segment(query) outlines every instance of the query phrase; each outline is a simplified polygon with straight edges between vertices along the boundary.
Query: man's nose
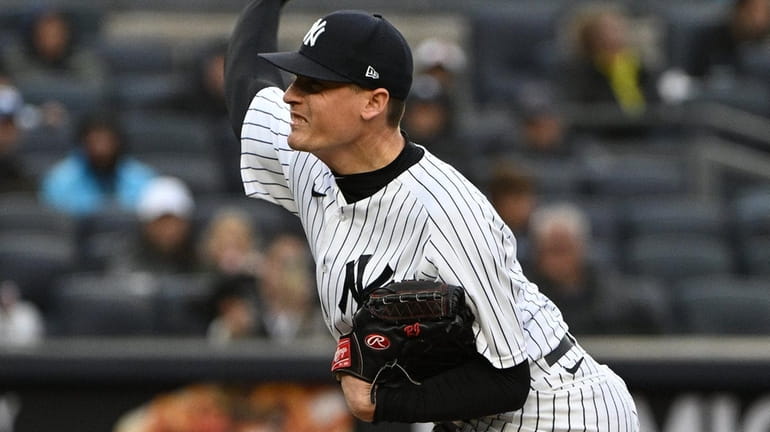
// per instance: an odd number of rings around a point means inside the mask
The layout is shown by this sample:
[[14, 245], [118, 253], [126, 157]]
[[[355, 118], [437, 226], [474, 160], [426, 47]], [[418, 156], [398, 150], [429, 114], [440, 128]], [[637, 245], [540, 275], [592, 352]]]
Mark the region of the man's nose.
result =
[[295, 104], [299, 102], [299, 91], [295, 85], [295, 83], [291, 83], [285, 92], [283, 97], [283, 101], [288, 104]]

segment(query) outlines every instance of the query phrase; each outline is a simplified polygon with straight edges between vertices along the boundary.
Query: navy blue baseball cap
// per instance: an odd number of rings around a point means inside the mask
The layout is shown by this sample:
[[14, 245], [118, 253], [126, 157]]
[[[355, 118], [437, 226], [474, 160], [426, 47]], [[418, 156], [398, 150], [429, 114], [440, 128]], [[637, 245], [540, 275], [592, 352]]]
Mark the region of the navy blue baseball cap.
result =
[[344, 10], [331, 13], [317, 20], [307, 32], [298, 51], [258, 54], [263, 58], [277, 67], [294, 74], [332, 82], [350, 82], [369, 89], [386, 88], [393, 98], [404, 100], [408, 96], [412, 81], [413, 62], [411, 50], [402, 34], [390, 23], [381, 16], [361, 11]]

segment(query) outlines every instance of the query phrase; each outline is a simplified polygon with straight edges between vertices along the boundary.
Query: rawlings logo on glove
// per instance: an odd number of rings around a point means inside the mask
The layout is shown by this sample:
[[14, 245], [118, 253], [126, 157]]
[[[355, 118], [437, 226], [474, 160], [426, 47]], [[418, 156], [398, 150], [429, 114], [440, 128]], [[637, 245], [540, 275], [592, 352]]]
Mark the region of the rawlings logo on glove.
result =
[[463, 288], [438, 282], [409, 280], [391, 283], [370, 293], [354, 316], [352, 331], [339, 339], [331, 369], [334, 374], [347, 373], [372, 383], [397, 385], [407, 381], [418, 384], [423, 380], [444, 370], [460, 365], [476, 355], [475, 342], [472, 326], [474, 317], [465, 302], [465, 292]]

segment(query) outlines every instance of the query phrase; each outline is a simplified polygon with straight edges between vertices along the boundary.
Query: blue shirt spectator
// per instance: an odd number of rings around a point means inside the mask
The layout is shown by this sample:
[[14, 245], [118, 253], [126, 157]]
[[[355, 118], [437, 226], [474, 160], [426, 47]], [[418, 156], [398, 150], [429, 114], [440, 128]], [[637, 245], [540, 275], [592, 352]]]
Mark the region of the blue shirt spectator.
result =
[[114, 205], [126, 210], [134, 210], [144, 187], [157, 175], [153, 168], [126, 154], [120, 129], [116, 122], [108, 117], [95, 116], [86, 119], [81, 126], [78, 134], [80, 145], [64, 159], [53, 166], [43, 179], [41, 193], [44, 202], [61, 211], [76, 216], [87, 216]]

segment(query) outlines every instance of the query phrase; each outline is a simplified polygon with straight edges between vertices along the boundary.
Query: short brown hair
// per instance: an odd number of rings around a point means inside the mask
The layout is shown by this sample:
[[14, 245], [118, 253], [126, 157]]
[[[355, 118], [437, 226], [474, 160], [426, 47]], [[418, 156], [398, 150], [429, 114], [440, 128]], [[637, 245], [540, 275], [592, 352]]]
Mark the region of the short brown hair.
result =
[[523, 195], [535, 193], [535, 185], [532, 176], [524, 170], [510, 164], [502, 164], [494, 168], [488, 184], [488, 191], [491, 202], [497, 201], [501, 196], [513, 194], [514, 195]]
[[405, 101], [400, 99], [391, 98], [388, 103], [387, 122], [388, 125], [395, 128], [398, 128], [403, 117], [405, 110]]

